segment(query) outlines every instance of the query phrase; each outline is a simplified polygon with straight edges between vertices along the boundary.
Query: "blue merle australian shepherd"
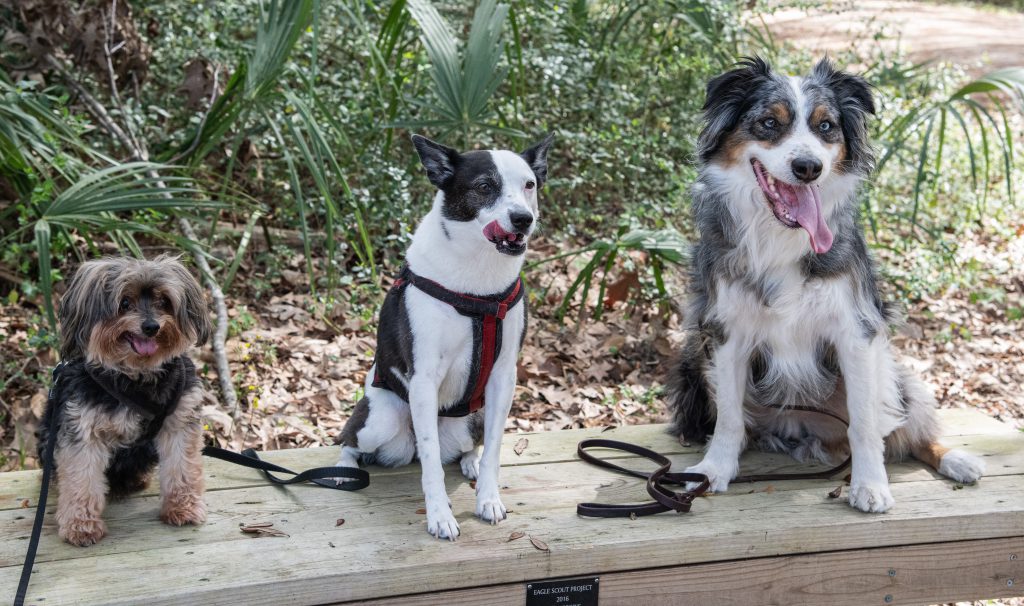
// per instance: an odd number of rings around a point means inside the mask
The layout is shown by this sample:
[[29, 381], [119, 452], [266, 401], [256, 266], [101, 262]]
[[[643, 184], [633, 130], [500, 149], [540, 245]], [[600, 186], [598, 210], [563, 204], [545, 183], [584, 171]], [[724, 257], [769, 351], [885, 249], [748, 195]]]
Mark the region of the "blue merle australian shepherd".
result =
[[[896, 360], [887, 336], [891, 310], [881, 301], [874, 264], [857, 218], [856, 193], [873, 166], [866, 124], [875, 107], [870, 86], [860, 77], [836, 69], [826, 58], [806, 77], [787, 77], [774, 72], [764, 60], [752, 57], [709, 82], [705, 107], [705, 124], [698, 141], [699, 177], [693, 192], [693, 214], [701, 236], [693, 252], [686, 343], [669, 382], [673, 433], [686, 439], [709, 440], [703, 461], [687, 470], [707, 474], [713, 491], [724, 491], [737, 474], [739, 457], [748, 440], [764, 450], [789, 452], [799, 460], [831, 461], [852, 455], [850, 505], [867, 512], [884, 512], [893, 505], [884, 462], [910, 454], [959, 482], [975, 482], [984, 472], [983, 460], [937, 444], [936, 402], [927, 387]], [[848, 420], [849, 427], [823, 414], [794, 410], [794, 406], [824, 408]]]

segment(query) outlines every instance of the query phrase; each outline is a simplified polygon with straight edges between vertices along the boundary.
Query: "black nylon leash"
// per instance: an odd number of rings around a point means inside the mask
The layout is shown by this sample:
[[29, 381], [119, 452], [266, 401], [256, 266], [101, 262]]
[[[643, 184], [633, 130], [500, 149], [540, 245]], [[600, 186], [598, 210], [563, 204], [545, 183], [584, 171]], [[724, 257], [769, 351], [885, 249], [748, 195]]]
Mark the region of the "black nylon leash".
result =
[[[354, 467], [323, 467], [313, 468], [300, 472], [296, 472], [286, 468], [260, 459], [254, 449], [246, 449], [240, 453], [212, 446], [205, 446], [202, 451], [202, 455], [261, 471], [269, 482], [279, 485], [288, 485], [301, 483], [307, 481], [326, 488], [348, 491], [353, 491], [363, 489], [369, 485], [369, 474], [364, 470]], [[285, 479], [280, 478], [269, 472], [293, 474], [292, 478]], [[351, 481], [341, 482], [330, 480], [330, 478], [349, 478]]]
[[[279, 485], [299, 484], [307, 481], [326, 488], [349, 491], [361, 490], [369, 485], [369, 474], [362, 469], [346, 467], [320, 467], [298, 472], [261, 460], [254, 449], [247, 449], [239, 453], [212, 446], [203, 448], [203, 455], [261, 471], [269, 482]], [[48, 495], [48, 490], [54, 466], [54, 453], [61, 425], [61, 411], [59, 407], [59, 393], [60, 373], [67, 363], [62, 361], [53, 369], [51, 386], [48, 396], [47, 410], [54, 415], [47, 437], [48, 441], [42, 459], [42, 473], [39, 497], [27, 551], [13, 606], [24, 606], [41, 535]], [[293, 478], [283, 479], [275, 476], [271, 472], [292, 474]], [[327, 478], [349, 478], [348, 482], [338, 482]], [[158, 423], [162, 425], [163, 417]]]
[[[59, 429], [59, 416], [54, 416], [57, 421], [52, 427], [48, 436], [48, 442], [43, 457], [43, 471], [41, 480], [40, 493], [37, 501], [36, 512], [31, 533], [27, 552], [13, 605], [18, 606], [23, 606], [26, 596], [36, 556], [44, 519], [49, 485], [53, 467], [53, 457]], [[52, 372], [52, 382], [48, 397], [48, 406], [52, 405], [58, 393], [59, 374], [65, 365], [63, 361], [57, 364]]]
[[[582, 516], [609, 518], [646, 516], [668, 511], [684, 513], [689, 511], [693, 500], [704, 494], [711, 485], [705, 474], [670, 471], [672, 463], [667, 457], [650, 449], [630, 443], [610, 439], [590, 438], [579, 441], [577, 454], [581, 460], [594, 465], [647, 480], [646, 490], [655, 501], [639, 504], [621, 504], [581, 503], [577, 505], [577, 514]], [[762, 481], [828, 479], [847, 469], [851, 464], [852, 456], [848, 456], [843, 462], [829, 469], [815, 472], [758, 474], [738, 476], [730, 483], [748, 483]], [[588, 448], [602, 448], [626, 452], [640, 456], [656, 463], [660, 466], [653, 472], [643, 472], [627, 468], [596, 457], [588, 452]], [[824, 414], [848, 425], [845, 419], [827, 410], [804, 406], [790, 406], [785, 409]], [[682, 485], [695, 482], [699, 485], [692, 490], [678, 492], [667, 488], [665, 484]]]

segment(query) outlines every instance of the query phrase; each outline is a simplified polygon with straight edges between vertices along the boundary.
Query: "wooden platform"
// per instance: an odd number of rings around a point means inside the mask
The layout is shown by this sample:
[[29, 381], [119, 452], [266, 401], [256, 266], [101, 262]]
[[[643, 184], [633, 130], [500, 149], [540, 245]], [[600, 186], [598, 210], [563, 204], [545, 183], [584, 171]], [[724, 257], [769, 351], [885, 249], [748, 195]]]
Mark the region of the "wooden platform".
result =
[[[986, 456], [989, 474], [976, 486], [958, 487], [914, 462], [889, 466], [896, 506], [885, 515], [862, 514], [853, 509], [828, 495], [842, 481], [734, 485], [727, 494], [698, 499], [689, 515], [666, 514], [635, 520], [595, 520], [576, 517], [575, 504], [581, 501], [632, 502], [645, 499], [640, 483], [575, 461], [575, 444], [584, 436], [600, 435], [644, 444], [671, 456], [681, 466], [699, 460], [698, 449], [678, 446], [658, 425], [506, 436], [502, 480], [509, 519], [495, 528], [473, 518], [474, 492], [455, 467], [448, 470], [448, 489], [463, 534], [456, 544], [434, 540], [425, 531], [418, 465], [392, 471], [371, 467], [372, 486], [354, 494], [307, 486], [284, 489], [267, 485], [257, 473], [207, 460], [209, 522], [200, 528], [171, 528], [157, 522], [158, 498], [151, 492], [108, 507], [109, 534], [99, 545], [81, 549], [60, 543], [49, 514], [28, 599], [31, 604], [190, 604], [305, 605], [309, 604], [524, 605], [527, 583], [558, 577], [599, 576], [600, 605], [717, 604], [924, 604], [974, 598], [1024, 595], [1024, 434], [976, 413], [944, 410], [945, 443]], [[39, 477], [38, 472], [0, 473], [0, 601], [13, 597], [33, 517]], [[335, 448], [268, 452], [266, 459], [294, 468], [334, 464]], [[748, 453], [743, 460], [743, 471], [798, 468], [788, 457]], [[290, 536], [254, 538], [239, 531], [240, 523], [269, 522]], [[523, 436], [530, 442], [518, 457], [512, 447]], [[537, 550], [529, 536], [544, 541], [551, 551]], [[516, 530], [528, 536], [508, 542]]]

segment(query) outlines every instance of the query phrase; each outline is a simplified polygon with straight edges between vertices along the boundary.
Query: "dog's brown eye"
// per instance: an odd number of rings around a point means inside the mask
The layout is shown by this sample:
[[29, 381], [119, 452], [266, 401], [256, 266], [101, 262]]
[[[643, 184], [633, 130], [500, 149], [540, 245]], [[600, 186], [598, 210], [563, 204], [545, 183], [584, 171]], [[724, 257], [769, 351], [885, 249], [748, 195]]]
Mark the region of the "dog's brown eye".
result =
[[489, 194], [493, 189], [490, 183], [483, 182], [476, 185], [475, 188], [479, 193], [484, 194]]
[[535, 182], [531, 180], [526, 182], [525, 187], [527, 190], [531, 190], [536, 186]]
[[124, 312], [129, 310], [131, 306], [131, 301], [129, 297], [124, 297], [120, 303], [120, 311]]

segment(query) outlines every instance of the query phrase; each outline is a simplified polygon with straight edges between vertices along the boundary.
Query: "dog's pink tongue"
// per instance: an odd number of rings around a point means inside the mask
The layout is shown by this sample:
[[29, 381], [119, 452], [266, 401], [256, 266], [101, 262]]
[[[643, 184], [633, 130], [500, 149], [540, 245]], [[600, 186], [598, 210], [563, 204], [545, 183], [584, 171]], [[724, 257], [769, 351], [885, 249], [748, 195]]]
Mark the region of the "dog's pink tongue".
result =
[[820, 254], [826, 253], [831, 249], [833, 242], [833, 235], [826, 223], [821, 208], [821, 200], [817, 188], [811, 185], [792, 186], [796, 195], [797, 203], [795, 209], [795, 220], [809, 233], [811, 246], [815, 253]]
[[513, 236], [515, 235], [505, 231], [500, 225], [497, 220], [487, 223], [483, 230], [483, 233], [488, 240], [494, 241], [506, 239], [509, 235]]
[[139, 355], [148, 356], [153, 355], [157, 350], [157, 343], [155, 339], [142, 337], [138, 337], [132, 336], [132, 346]]

